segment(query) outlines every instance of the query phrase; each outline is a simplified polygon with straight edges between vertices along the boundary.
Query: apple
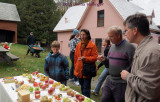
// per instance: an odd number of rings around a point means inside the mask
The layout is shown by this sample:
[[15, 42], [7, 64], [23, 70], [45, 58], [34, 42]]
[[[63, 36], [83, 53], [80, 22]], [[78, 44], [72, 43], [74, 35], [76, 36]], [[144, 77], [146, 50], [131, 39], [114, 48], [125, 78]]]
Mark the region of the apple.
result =
[[40, 94], [40, 92], [41, 91], [37, 90], [36, 89], [35, 94]]
[[56, 87], [57, 86], [55, 82], [54, 84], [53, 82], [52, 87]]
[[45, 83], [49, 83], [49, 81], [47, 80], [45, 80]]
[[35, 98], [38, 99], [40, 98], [40, 94], [35, 94]]
[[40, 89], [43, 85], [43, 83], [39, 83], [39, 84]]
[[23, 77], [26, 77], [26, 74], [22, 74]]
[[19, 83], [18, 81], [19, 85], [23, 85], [24, 83], [24, 81], [19, 81]]
[[53, 90], [49, 89], [48, 92], [48, 94], [52, 95], [53, 94]]
[[35, 81], [34, 77], [33, 79], [32, 77], [31, 82], [34, 83]]
[[46, 75], [45, 80], [49, 80], [49, 76], [47, 76]]
[[38, 87], [38, 83], [36, 82], [34, 82], [33, 85], [34, 87]]
[[70, 95], [72, 90], [67, 90], [67, 95], [71, 96]]
[[62, 87], [59, 87], [59, 90], [62, 91]]
[[70, 87], [68, 86], [66, 86], [66, 90], [70, 89]]
[[37, 74], [34, 72], [31, 74], [34, 76]]
[[42, 77], [41, 76], [40, 81], [44, 81], [44, 78]]
[[59, 82], [58, 81], [57, 86], [60, 86], [61, 82]]
[[80, 95], [81, 94], [76, 94], [76, 98], [78, 99]]
[[63, 88], [65, 88], [65, 85], [63, 84], [60, 86]]
[[32, 76], [30, 75], [29, 74], [28, 79], [32, 79]]
[[49, 86], [49, 83], [45, 83], [46, 88], [50, 87]]
[[38, 79], [40, 76], [40, 74], [37, 74]]
[[38, 71], [35, 71], [36, 75], [38, 74]]
[[66, 88], [62, 88], [62, 91], [66, 91]]
[[73, 91], [71, 91], [70, 96], [74, 97], [75, 96], [75, 92]]
[[44, 85], [41, 87], [44, 91], [46, 89], [46, 85]]
[[55, 91], [55, 87], [52, 87], [49, 89]]
[[29, 90], [31, 92], [33, 92], [33, 87], [30, 87]]
[[49, 80], [49, 84], [53, 84], [55, 82], [53, 80]]
[[15, 84], [18, 84], [18, 80], [15, 80]]
[[84, 96], [79, 96], [78, 99], [80, 102], [84, 101]]
[[39, 87], [35, 87], [35, 91], [39, 90]]

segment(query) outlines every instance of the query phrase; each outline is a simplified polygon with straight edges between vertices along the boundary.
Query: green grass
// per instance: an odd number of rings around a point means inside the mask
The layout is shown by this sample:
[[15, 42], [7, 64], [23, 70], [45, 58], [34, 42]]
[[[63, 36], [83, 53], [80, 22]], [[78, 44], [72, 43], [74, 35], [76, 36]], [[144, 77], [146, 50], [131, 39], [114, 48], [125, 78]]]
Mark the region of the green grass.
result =
[[[26, 52], [28, 48], [28, 46], [26, 45], [16, 44], [12, 44], [10, 51], [13, 54], [19, 57], [19, 60], [15, 61], [14, 62], [14, 66], [10, 66], [9, 64], [4, 62], [5, 63], [1, 63], [0, 61], [0, 78], [10, 76], [18, 76], [23, 74], [24, 73], [31, 73], [37, 70], [41, 73], [44, 73], [44, 60], [45, 58], [48, 54], [50, 50], [51, 49], [46, 49], [46, 47], [44, 51], [40, 53], [41, 57], [42, 58], [38, 58], [34, 56], [28, 55], [26, 57]], [[102, 93], [101, 91], [99, 96], [97, 96], [91, 95], [91, 99], [96, 100], [94, 101], [98, 102], [100, 101], [100, 97]], [[99, 75], [100, 75], [104, 68], [104, 67], [99, 69], [96, 77], [94, 77], [94, 80], [98, 80]], [[80, 90], [80, 86], [71, 86], [71, 88], [79, 92], [81, 92]], [[69, 66], [71, 66], [71, 62], [69, 58], [68, 56]], [[92, 89], [94, 89], [96, 84], [95, 82], [95, 85], [91, 85], [93, 86]], [[97, 61], [97, 65], [99, 64]]]

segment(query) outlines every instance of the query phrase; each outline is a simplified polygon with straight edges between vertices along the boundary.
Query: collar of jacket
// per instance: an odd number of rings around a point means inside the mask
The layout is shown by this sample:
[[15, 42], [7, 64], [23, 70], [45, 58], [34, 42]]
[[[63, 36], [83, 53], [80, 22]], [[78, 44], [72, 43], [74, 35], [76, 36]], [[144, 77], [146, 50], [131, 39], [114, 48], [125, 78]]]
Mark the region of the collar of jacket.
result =
[[[93, 44], [91, 40], [90, 39], [85, 49], [87, 48], [88, 49], [93, 47]], [[80, 46], [82, 50], [81, 44], [80, 42]]]
[[145, 47], [147, 43], [151, 41], [153, 38], [151, 35], [149, 35], [145, 37], [139, 44], [136, 49], [135, 53], [134, 58], [138, 56], [139, 56], [140, 52], [144, 49], [142, 48]]
[[50, 56], [55, 57], [59, 56], [60, 54], [60, 52], [58, 52], [58, 53], [53, 55], [53, 52], [51, 50], [50, 55]]

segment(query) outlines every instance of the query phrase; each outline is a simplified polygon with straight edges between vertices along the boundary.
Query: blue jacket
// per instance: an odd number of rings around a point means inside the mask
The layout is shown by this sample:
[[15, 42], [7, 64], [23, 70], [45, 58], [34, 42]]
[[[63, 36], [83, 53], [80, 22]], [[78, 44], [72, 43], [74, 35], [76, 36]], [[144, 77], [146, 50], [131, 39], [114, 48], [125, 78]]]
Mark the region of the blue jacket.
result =
[[66, 56], [62, 55], [59, 51], [57, 54], [53, 55], [51, 54], [54, 52], [50, 52], [46, 58], [45, 59], [44, 68], [44, 72], [46, 76], [48, 76], [53, 79], [59, 82], [61, 82], [65, 81], [69, 79], [69, 64]]

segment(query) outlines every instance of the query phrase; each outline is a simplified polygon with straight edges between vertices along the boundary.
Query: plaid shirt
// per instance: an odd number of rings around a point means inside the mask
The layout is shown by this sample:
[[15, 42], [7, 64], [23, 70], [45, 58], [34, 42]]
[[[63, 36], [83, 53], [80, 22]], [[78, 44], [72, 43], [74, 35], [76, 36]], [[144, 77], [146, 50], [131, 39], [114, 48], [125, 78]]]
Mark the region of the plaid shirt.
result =
[[73, 38], [70, 42], [70, 50], [71, 52], [75, 52], [76, 47], [77, 45], [80, 41], [80, 39], [78, 38]]

